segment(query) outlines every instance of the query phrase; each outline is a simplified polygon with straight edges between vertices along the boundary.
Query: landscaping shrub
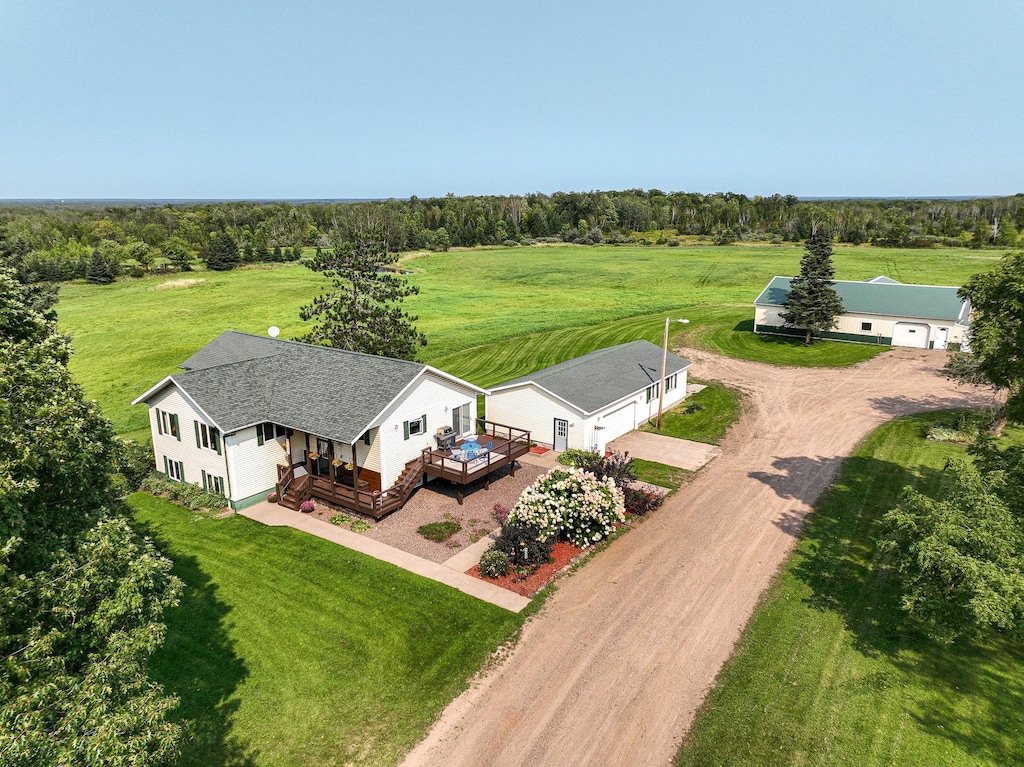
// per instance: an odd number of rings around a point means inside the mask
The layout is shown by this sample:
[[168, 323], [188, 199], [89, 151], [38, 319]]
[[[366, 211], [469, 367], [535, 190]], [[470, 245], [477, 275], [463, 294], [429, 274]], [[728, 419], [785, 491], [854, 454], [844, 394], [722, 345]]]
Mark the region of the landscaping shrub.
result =
[[524, 522], [537, 528], [539, 539], [549, 540], [561, 535], [578, 546], [585, 547], [603, 539], [613, 531], [616, 523], [624, 519], [624, 495], [611, 476], [601, 480], [593, 474], [578, 468], [561, 469], [555, 468], [524, 491], [510, 514], [509, 522]]
[[656, 509], [662, 505], [664, 498], [660, 495], [645, 491], [639, 488], [631, 486], [623, 489], [625, 511], [638, 516], [642, 516]]
[[479, 564], [479, 571], [481, 575], [491, 578], [498, 578], [508, 574], [512, 566], [511, 558], [503, 551], [493, 546], [481, 556]]
[[442, 543], [457, 533], [461, 530], [461, 524], [454, 521], [443, 521], [430, 523], [420, 526], [416, 531], [425, 538], [438, 543]]
[[564, 465], [582, 468], [587, 468], [593, 465], [595, 461], [599, 462], [602, 458], [599, 454], [589, 451], [573, 448], [569, 448], [561, 453], [558, 457], [558, 462]]
[[624, 489], [636, 480], [636, 473], [628, 453], [613, 452], [610, 456], [603, 456], [594, 452], [576, 449], [565, 450], [558, 460], [565, 465], [576, 467], [592, 474], [600, 480], [611, 478], [617, 486]]
[[315, 509], [315, 503], [311, 500], [306, 500], [301, 503], [299, 508], [300, 512], [305, 513], [312, 513]]
[[162, 478], [153, 475], [144, 479], [139, 488], [154, 495], [162, 496], [175, 503], [193, 510], [206, 509], [219, 509], [228, 505], [228, 500], [223, 495], [206, 492], [198, 484], [190, 484]]
[[688, 405], [681, 411], [685, 414], [693, 414], [704, 410], [705, 409], [703, 405], [699, 403], [693, 403]]
[[503, 525], [508, 521], [510, 510], [501, 503], [496, 503], [493, 507], [493, 514], [494, 518], [499, 524]]
[[332, 516], [328, 521], [332, 524], [340, 526], [344, 525], [352, 521], [352, 517], [347, 514], [336, 514]]
[[544, 540], [540, 539], [541, 531], [534, 525], [510, 519], [503, 527], [501, 534], [494, 543], [493, 548], [505, 553], [513, 565], [518, 569], [528, 568], [532, 569], [548, 561], [551, 555], [554, 539], [550, 538]]

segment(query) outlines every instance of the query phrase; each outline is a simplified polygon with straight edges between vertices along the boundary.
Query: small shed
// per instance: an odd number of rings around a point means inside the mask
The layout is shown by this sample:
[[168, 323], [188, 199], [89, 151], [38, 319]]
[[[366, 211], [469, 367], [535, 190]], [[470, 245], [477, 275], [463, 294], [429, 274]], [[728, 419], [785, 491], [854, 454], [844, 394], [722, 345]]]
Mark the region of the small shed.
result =
[[[864, 281], [835, 280], [832, 284], [842, 301], [844, 310], [838, 319], [837, 327], [816, 337], [842, 341], [932, 349], [945, 349], [952, 345], [961, 346], [969, 323], [970, 303], [958, 297], [958, 287], [903, 284], [882, 275]], [[755, 300], [754, 333], [801, 336], [805, 333], [801, 328], [786, 326], [781, 317], [784, 312], [792, 278], [775, 276]]]
[[500, 423], [514, 423], [529, 431], [536, 441], [549, 444], [557, 451], [574, 448], [603, 453], [608, 443], [657, 415], [662, 385], [664, 389], [663, 409], [667, 410], [686, 398], [688, 361], [670, 352], [667, 356], [664, 381], [661, 380], [663, 349], [645, 339], [598, 350], [506, 382], [490, 389], [486, 397], [487, 419]]

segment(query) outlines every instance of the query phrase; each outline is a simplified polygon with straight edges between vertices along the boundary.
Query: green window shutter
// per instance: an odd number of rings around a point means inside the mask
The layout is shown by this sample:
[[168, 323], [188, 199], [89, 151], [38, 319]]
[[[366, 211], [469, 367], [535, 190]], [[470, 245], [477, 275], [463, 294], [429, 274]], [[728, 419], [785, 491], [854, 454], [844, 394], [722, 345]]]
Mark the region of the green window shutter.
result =
[[178, 476], [180, 477], [180, 481], [185, 482], [183, 467], [183, 463], [180, 461], [176, 462], [178, 469]]
[[171, 421], [172, 432], [176, 437], [178, 441], [181, 441], [181, 436], [180, 432], [178, 415], [173, 413], [170, 417]]
[[201, 447], [200, 434], [200, 427], [198, 421], [194, 421], [196, 445], [198, 449]]
[[161, 416], [161, 410], [158, 408], [155, 409], [158, 434], [163, 434]]
[[404, 425], [404, 440], [408, 440], [410, 436], [409, 422], [405, 420]]
[[262, 423], [261, 424], [257, 424], [256, 429], [258, 447], [265, 444], [264, 427]]
[[206, 470], [202, 470], [202, 486], [205, 493], [208, 489], [207, 480], [207, 475], [205, 471]]
[[425, 414], [421, 417], [422, 426], [421, 431], [421, 432], [425, 434], [427, 430], [427, 418]]
[[166, 456], [163, 456], [164, 472], [164, 476], [169, 476], [169, 472], [168, 459]]
[[217, 451], [218, 455], [222, 455], [221, 436], [219, 430], [215, 429], [211, 429], [211, 437]]

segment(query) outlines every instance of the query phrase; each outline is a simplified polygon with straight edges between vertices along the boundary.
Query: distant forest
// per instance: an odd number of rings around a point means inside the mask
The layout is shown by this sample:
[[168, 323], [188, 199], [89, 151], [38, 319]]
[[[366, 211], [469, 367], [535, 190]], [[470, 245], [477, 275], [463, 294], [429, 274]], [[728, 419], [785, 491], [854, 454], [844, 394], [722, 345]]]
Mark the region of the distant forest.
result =
[[[896, 247], [1017, 247], [1024, 224], [1024, 195], [975, 199], [898, 200], [886, 199], [800, 200], [793, 195], [754, 196], [728, 193], [704, 194], [635, 189], [623, 191], [456, 197], [380, 201], [287, 203], [247, 202], [181, 203], [162, 205], [0, 205], [0, 260], [15, 268], [24, 282], [87, 278], [102, 282], [127, 271], [137, 276], [155, 268], [187, 270], [195, 258], [207, 259], [211, 244], [216, 244], [218, 268], [230, 268], [238, 263], [295, 260], [306, 247], [326, 248], [369, 231], [382, 232], [391, 251], [439, 250], [485, 245], [514, 246], [552, 242], [677, 245], [696, 241], [722, 245], [738, 242], [784, 243], [804, 241], [818, 225], [827, 225], [838, 242]], [[224, 248], [234, 245], [238, 254], [222, 258]]]

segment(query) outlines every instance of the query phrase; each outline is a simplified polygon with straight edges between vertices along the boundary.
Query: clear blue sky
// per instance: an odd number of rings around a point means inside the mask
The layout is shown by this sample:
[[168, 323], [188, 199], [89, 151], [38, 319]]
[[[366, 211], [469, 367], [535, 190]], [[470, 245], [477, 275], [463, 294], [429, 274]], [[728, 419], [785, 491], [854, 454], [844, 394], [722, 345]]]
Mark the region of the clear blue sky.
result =
[[0, 0], [0, 198], [331, 198], [495, 194], [629, 188], [810, 196], [996, 195], [1024, 192], [1024, 4], [1019, 0], [869, 0], [853, 3], [818, 0], [643, 0], [607, 2], [440, 0], [434, 3], [180, 0], [170, 2]]

